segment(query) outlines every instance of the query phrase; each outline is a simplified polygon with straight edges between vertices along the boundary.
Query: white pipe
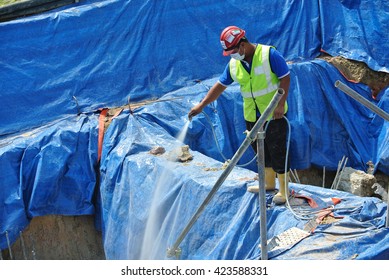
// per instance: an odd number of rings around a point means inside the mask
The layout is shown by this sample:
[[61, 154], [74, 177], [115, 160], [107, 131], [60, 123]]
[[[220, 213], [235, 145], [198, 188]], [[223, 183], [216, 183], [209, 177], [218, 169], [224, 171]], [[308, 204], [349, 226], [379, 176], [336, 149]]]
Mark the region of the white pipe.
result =
[[335, 83], [335, 87], [339, 88], [341, 90], [351, 97], [353, 98], [383, 118], [384, 120], [389, 121], [389, 114], [380, 108], [363, 97], [343, 83], [341, 81], [337, 80]]
[[268, 260], [267, 234], [267, 225], [266, 204], [266, 200], [265, 177], [265, 161], [264, 146], [265, 132], [262, 126], [257, 135], [257, 159], [258, 175], [258, 179], [259, 193], [258, 198], [260, 209], [260, 228], [261, 250], [261, 260]]
[[386, 223], [386, 228], [389, 228], [389, 182], [388, 185], [388, 189], [387, 204]]

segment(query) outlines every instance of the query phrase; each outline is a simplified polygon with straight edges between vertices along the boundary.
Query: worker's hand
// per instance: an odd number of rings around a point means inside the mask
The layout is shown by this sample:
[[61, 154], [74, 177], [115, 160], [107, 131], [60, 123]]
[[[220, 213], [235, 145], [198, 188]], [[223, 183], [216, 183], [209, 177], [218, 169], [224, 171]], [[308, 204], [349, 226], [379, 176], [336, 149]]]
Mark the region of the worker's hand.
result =
[[273, 113], [273, 118], [275, 119], [279, 119], [283, 118], [284, 114], [284, 105], [278, 104], [278, 105], [275, 109]]
[[188, 117], [190, 121], [194, 116], [195, 116], [202, 112], [202, 107], [200, 103], [198, 104], [192, 108], [188, 114]]

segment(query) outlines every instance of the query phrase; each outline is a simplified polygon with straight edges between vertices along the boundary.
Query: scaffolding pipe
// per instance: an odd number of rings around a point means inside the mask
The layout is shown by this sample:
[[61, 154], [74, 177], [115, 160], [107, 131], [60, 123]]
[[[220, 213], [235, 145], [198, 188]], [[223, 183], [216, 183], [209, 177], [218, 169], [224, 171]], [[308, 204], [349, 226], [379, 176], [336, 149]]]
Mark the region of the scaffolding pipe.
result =
[[[387, 205], [386, 220], [385, 227], [389, 229], [389, 194], [387, 197]], [[389, 192], [389, 183], [388, 185], [388, 194]]]
[[335, 83], [335, 87], [339, 88], [341, 90], [351, 97], [353, 98], [383, 118], [384, 120], [389, 121], [389, 114], [380, 108], [363, 97], [349, 87], [340, 81], [338, 79]]
[[[356, 92], [338, 80], [335, 83], [335, 87], [339, 88], [340, 89], [353, 98], [371, 110], [384, 119], [384, 120], [389, 121], [389, 114], [363, 97], [361, 96]], [[386, 227], [387, 228], [389, 228], [389, 199], [388, 197], [387, 204]]]
[[23, 236], [22, 233], [22, 231], [19, 231], [21, 245], [24, 259], [27, 260], [28, 258], [27, 259], [26, 249]]
[[7, 243], [9, 252], [10, 260], [14, 259], [13, 258], [11, 243], [9, 237], [9, 236], [7, 229], [5, 232], [6, 238]]
[[189, 231], [200, 216], [217, 191], [230, 173], [244, 153], [250, 145], [256, 138], [259, 131], [270, 116], [278, 104], [279, 101], [284, 94], [284, 90], [281, 88], [279, 88], [268, 106], [256, 123], [252, 129], [247, 135], [245, 139], [232, 158], [229, 163], [229, 164], [218, 179], [213, 187], [210, 192], [205, 199], [177, 239], [172, 248], [167, 248], [167, 256], [172, 257], [176, 256], [180, 253], [179, 246]]
[[268, 260], [267, 236], [267, 231], [266, 200], [265, 177], [265, 165], [264, 146], [265, 132], [262, 126], [258, 132], [257, 143], [257, 157], [258, 175], [258, 179], [259, 193], [258, 198], [260, 209], [260, 222], [261, 256], [261, 260]]

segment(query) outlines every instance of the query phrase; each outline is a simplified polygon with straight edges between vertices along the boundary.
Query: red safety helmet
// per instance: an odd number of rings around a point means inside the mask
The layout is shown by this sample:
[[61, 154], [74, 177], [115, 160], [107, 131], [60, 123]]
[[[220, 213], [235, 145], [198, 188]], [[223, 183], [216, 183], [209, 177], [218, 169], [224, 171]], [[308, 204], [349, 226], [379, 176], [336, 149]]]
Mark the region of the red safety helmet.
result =
[[245, 31], [242, 29], [238, 27], [234, 26], [230, 26], [225, 28], [222, 32], [220, 36], [220, 41], [223, 48], [224, 49], [223, 54], [224, 56], [228, 56], [238, 44], [240, 41], [245, 35]]

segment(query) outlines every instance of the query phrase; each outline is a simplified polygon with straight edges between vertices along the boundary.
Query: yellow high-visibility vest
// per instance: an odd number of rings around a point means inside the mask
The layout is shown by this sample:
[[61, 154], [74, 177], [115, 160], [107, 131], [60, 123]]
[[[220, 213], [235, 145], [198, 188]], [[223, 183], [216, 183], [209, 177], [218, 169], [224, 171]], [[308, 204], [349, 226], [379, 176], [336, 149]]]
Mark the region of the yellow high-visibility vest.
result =
[[[229, 65], [230, 72], [232, 79], [240, 84], [240, 91], [243, 98], [243, 102], [244, 116], [245, 120], [252, 122], [256, 122], [256, 105], [258, 108], [260, 113], [262, 114], [271, 101], [279, 86], [279, 80], [275, 73], [271, 70], [269, 58], [270, 50], [271, 46], [258, 44], [255, 51], [252, 61], [251, 70], [249, 74], [244, 68], [241, 61], [231, 58]], [[285, 101], [285, 114], [287, 111], [288, 107]], [[268, 119], [272, 118], [272, 113]]]

